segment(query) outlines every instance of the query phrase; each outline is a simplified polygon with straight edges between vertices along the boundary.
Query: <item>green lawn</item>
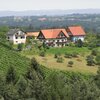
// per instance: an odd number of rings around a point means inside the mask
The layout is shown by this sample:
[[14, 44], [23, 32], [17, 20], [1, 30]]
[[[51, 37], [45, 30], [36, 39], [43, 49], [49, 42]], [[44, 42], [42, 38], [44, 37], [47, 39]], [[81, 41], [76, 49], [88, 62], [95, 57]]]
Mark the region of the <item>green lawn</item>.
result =
[[[68, 59], [70, 58], [64, 58], [63, 54], [62, 56], [64, 60], [63, 63], [58, 63], [56, 60], [58, 59], [54, 58], [54, 55], [46, 55], [46, 57], [41, 57], [37, 55], [34, 56], [35, 58], [36, 58], [38, 62], [48, 68], [53, 69], [67, 71], [79, 72], [85, 74], [92, 74], [90, 73], [95, 74], [96, 74], [96, 73], [98, 69], [98, 67], [96, 66], [87, 66], [85, 58], [85, 55], [84, 57], [80, 56], [78, 58], [74, 58]], [[67, 64], [68, 66], [68, 61], [73, 61], [74, 63], [73, 67], [68, 67]], [[33, 56], [31, 55], [32, 56], [27, 56], [28, 58], [32, 58]]]
[[[47, 67], [47, 68], [59, 70], [71, 71], [75, 72], [88, 73], [96, 74], [98, 68], [95, 64], [95, 66], [87, 66], [86, 57], [88, 55], [91, 53], [91, 49], [90, 51], [87, 47], [77, 48], [79, 47], [65, 47], [61, 48], [51, 48], [46, 50], [46, 57], [40, 57], [38, 52], [39, 52], [38, 50], [34, 49], [30, 51], [29, 50], [27, 51], [23, 51], [21, 54], [29, 58], [35, 57], [39, 63]], [[74, 58], [68, 59], [70, 58], [64, 58], [64, 54], [67, 52], [67, 53], [71, 53], [75, 52], [79, 54], [79, 57], [78, 58]], [[63, 63], [57, 63], [57, 61], [55, 60], [58, 60], [54, 58], [54, 56], [56, 53], [60, 53], [64, 60]], [[67, 66], [69, 60], [70, 62], [70, 60], [74, 62], [74, 64], [72, 68], [68, 67]], [[99, 47], [98, 49], [100, 49]]]
[[62, 54], [65, 54], [66, 52], [71, 53], [75, 52], [80, 53], [86, 53], [91, 51], [87, 48], [85, 47], [80, 48], [76, 47], [64, 47], [62, 48], [51, 48], [47, 50], [47, 54], [54, 54], [58, 52]]

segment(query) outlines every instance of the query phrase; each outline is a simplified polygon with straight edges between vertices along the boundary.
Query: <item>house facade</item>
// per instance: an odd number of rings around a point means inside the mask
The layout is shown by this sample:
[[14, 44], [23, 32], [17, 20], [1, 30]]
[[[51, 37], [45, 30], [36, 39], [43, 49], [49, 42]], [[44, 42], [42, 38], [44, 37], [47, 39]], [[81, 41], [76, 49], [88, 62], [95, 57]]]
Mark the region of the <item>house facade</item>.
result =
[[7, 40], [11, 41], [14, 45], [15, 44], [26, 43], [26, 33], [23, 31], [19, 29], [10, 29], [8, 33], [7, 34]]
[[45, 30], [41, 30], [37, 38], [42, 42], [43, 42], [47, 45], [53, 47], [62, 47], [66, 45], [68, 41], [69, 36], [66, 31], [65, 29], [47, 29]]
[[80, 39], [81, 39], [83, 42], [86, 34], [84, 30], [81, 26], [71, 26], [67, 28], [67, 33], [69, 34], [70, 38], [71, 41], [74, 42], [75, 42]]

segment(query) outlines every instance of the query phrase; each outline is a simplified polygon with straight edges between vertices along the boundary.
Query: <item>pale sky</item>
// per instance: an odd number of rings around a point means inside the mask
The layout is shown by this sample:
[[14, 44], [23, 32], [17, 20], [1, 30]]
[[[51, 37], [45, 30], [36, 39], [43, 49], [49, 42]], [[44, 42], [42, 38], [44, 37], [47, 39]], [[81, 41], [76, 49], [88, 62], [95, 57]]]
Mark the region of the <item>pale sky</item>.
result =
[[100, 8], [100, 0], [0, 0], [0, 11], [8, 10], [15, 11], [31, 10], [42, 10], [57, 9], [65, 9], [63, 10], [72, 9], [80, 9], [95, 8]]

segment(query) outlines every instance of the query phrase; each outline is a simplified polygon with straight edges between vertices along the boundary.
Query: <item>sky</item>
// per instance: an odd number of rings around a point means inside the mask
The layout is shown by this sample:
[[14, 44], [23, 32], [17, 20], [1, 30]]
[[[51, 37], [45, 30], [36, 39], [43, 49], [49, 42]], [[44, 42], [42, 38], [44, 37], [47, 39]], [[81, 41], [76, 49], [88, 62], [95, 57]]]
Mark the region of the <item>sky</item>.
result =
[[32, 10], [44, 10], [59, 9], [63, 10], [72, 9], [89, 9], [87, 8], [91, 9], [100, 8], [100, 0], [0, 0], [0, 11], [6, 11], [4, 10], [11, 11], [17, 11]]

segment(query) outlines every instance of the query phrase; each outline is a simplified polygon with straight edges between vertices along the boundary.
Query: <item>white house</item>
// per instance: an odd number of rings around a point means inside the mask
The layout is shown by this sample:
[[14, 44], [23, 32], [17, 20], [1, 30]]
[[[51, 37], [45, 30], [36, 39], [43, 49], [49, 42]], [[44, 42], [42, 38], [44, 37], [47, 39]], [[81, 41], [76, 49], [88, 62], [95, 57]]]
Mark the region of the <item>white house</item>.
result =
[[11, 41], [14, 45], [15, 44], [26, 43], [26, 33], [23, 31], [19, 29], [10, 29], [8, 33], [7, 34], [7, 40]]
[[84, 30], [81, 26], [71, 26], [67, 28], [67, 33], [69, 34], [70, 38], [71, 41], [74, 42], [75, 42], [80, 39], [81, 39], [83, 42], [86, 34]]

